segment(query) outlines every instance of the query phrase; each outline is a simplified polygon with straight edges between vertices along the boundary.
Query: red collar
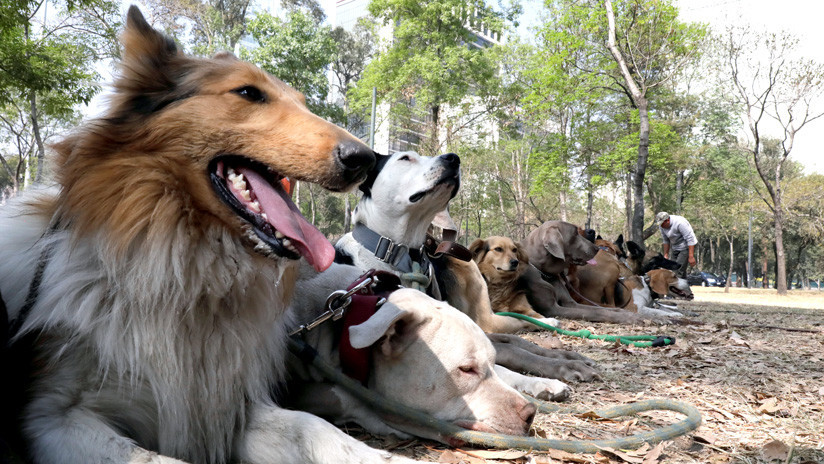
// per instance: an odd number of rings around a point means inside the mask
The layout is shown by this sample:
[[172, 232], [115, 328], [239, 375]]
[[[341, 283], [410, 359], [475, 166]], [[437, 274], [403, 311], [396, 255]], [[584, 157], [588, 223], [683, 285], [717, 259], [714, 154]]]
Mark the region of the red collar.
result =
[[342, 372], [365, 385], [367, 384], [372, 361], [371, 347], [356, 349], [351, 345], [349, 334], [349, 327], [363, 323], [376, 313], [380, 307], [379, 302], [399, 287], [400, 279], [394, 274], [372, 269], [361, 276], [346, 289], [350, 290], [370, 277], [377, 277], [377, 283], [366, 286], [357, 293], [353, 294], [351, 302], [343, 318], [343, 330], [339, 343], [339, 355]]

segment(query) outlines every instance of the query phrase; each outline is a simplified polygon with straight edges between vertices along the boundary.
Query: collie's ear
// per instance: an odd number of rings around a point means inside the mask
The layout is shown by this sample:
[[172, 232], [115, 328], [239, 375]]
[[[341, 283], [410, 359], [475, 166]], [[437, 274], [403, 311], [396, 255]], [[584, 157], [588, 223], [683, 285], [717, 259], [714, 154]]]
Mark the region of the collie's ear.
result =
[[475, 261], [478, 262], [482, 261], [484, 254], [490, 250], [485, 240], [479, 238], [470, 243], [469, 249]]
[[120, 73], [114, 84], [117, 93], [115, 109], [116, 113], [140, 115], [156, 112], [172, 102], [186, 97], [178, 87], [182, 77], [184, 56], [178, 49], [173, 39], [150, 26], [138, 8], [133, 5], [128, 10], [125, 29], [121, 37], [123, 52]]
[[167, 57], [177, 55], [177, 46], [173, 40], [153, 28], [146, 20], [137, 6], [131, 5], [127, 13], [126, 24], [122, 39], [124, 47], [124, 61], [144, 60], [150, 65], [156, 64], [147, 62], [153, 60], [162, 61]]

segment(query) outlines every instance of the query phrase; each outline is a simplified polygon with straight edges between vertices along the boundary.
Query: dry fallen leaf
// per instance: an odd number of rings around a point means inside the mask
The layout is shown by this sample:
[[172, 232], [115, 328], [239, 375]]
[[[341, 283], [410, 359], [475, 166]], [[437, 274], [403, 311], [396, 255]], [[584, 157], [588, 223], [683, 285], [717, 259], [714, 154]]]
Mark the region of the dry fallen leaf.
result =
[[560, 461], [565, 463], [569, 462], [580, 463], [587, 463], [591, 460], [560, 450], [549, 450], [547, 453], [548, 456], [555, 460]]
[[643, 464], [658, 464], [661, 456], [666, 445], [666, 442], [660, 442], [651, 450], [647, 453], [642, 463]]
[[717, 441], [717, 437], [713, 434], [709, 432], [703, 431], [693, 435], [694, 440], [703, 443], [709, 444], [713, 444]]
[[484, 459], [507, 460], [514, 460], [522, 458], [528, 455], [528, 452], [515, 450], [472, 450], [470, 456]]
[[762, 447], [761, 452], [763, 458], [768, 462], [778, 461], [781, 462], [785, 462], [789, 455], [790, 450], [788, 446], [779, 440], [773, 440]]
[[438, 462], [442, 463], [453, 464], [458, 464], [464, 461], [464, 454], [459, 454], [451, 450], [446, 450], [439, 456]]
[[778, 399], [774, 397], [761, 400], [761, 405], [757, 409], [758, 412], [766, 414], [773, 414], [782, 409], [777, 405]]

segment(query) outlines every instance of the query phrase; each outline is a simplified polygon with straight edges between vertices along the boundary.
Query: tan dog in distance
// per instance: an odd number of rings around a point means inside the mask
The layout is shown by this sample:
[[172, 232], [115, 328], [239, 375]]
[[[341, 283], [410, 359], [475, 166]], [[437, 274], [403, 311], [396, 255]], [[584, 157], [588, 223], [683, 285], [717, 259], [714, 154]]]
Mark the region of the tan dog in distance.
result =
[[485, 239], [477, 239], [468, 247], [475, 261], [487, 284], [490, 301], [494, 312], [516, 312], [540, 320], [545, 317], [534, 311], [528, 301], [525, 289], [519, 286], [519, 279], [529, 267], [528, 258], [520, 244], [507, 237], [499, 236], [491, 236]]

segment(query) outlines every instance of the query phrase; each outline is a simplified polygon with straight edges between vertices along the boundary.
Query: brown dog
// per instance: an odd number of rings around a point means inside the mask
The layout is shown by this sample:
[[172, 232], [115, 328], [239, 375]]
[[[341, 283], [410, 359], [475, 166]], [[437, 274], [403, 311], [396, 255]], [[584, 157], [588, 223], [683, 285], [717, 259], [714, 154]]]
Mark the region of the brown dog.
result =
[[617, 306], [615, 297], [616, 285], [620, 285], [620, 279], [630, 277], [633, 273], [628, 266], [621, 262], [618, 258], [622, 253], [619, 247], [614, 243], [601, 239], [596, 239], [595, 244], [599, 249], [594, 258], [597, 264], [585, 266], [579, 269], [577, 273], [577, 295], [573, 294], [573, 297], [578, 296], [576, 300], [583, 304], [602, 305], [613, 307]]
[[483, 276], [486, 281], [492, 309], [496, 312], [508, 311], [522, 314], [539, 319], [543, 319], [542, 315], [533, 310], [527, 299], [525, 289], [518, 285], [518, 280], [526, 271], [529, 266], [528, 258], [522, 247], [509, 238], [500, 236], [492, 236], [485, 239], [477, 239], [470, 245], [469, 249]]
[[638, 314], [613, 308], [604, 308], [593, 306], [580, 305], [572, 298], [565, 282], [567, 267], [571, 264], [582, 266], [595, 256], [599, 250], [597, 246], [588, 240], [580, 233], [581, 229], [573, 224], [561, 221], [547, 221], [529, 234], [524, 244], [527, 256], [531, 265], [521, 277], [521, 283], [526, 289], [526, 296], [533, 309], [544, 316], [587, 320], [597, 322], [630, 323], [639, 323], [645, 319]]

